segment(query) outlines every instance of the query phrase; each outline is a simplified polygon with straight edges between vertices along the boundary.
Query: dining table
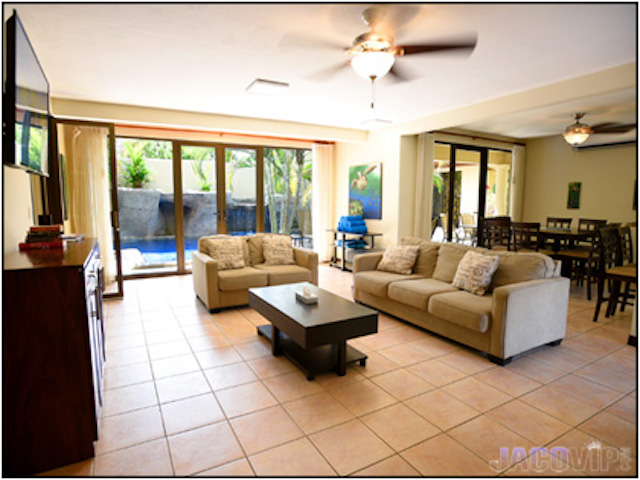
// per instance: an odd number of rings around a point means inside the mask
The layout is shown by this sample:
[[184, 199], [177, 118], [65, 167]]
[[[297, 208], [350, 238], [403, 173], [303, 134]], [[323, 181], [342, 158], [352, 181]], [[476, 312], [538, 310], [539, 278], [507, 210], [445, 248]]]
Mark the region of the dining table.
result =
[[590, 242], [593, 237], [597, 235], [597, 231], [578, 230], [577, 228], [570, 228], [570, 229], [554, 227], [541, 227], [539, 234], [539, 245], [541, 248], [545, 246], [548, 240], [552, 241], [552, 249], [555, 254], [565, 248], [572, 248], [579, 242]]

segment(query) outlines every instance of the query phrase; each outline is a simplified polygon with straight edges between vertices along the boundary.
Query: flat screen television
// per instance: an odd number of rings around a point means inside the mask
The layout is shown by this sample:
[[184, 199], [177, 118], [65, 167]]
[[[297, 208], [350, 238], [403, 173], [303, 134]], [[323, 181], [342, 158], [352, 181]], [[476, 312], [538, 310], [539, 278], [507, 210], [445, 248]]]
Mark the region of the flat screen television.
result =
[[5, 69], [3, 78], [3, 164], [23, 168], [31, 172], [48, 176], [49, 167], [48, 163], [49, 109], [49, 84], [17, 13], [14, 11], [12, 16], [5, 22]]

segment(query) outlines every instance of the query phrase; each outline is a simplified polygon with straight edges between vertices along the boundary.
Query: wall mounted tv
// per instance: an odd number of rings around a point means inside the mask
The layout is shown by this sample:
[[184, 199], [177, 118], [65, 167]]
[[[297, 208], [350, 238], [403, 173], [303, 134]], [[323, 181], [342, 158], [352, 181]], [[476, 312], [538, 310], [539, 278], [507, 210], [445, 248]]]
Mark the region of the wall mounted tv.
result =
[[16, 11], [5, 23], [5, 52], [6, 66], [3, 77], [3, 164], [23, 168], [31, 172], [48, 176], [49, 98], [49, 84]]

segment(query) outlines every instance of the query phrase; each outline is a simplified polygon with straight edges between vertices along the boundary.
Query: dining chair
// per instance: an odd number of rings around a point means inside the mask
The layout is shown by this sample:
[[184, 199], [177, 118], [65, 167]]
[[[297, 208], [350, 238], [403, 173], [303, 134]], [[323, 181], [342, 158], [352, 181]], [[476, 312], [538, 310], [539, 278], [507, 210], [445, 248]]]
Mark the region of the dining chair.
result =
[[493, 217], [491, 218], [485, 218], [481, 220], [482, 246], [489, 249], [502, 249], [511, 250], [511, 228], [510, 230], [511, 221], [510, 217]]
[[514, 251], [533, 251], [537, 252], [539, 249], [539, 245], [540, 223], [528, 222], [512, 222], [511, 227], [512, 245]]
[[549, 217], [547, 217], [546, 227], [567, 229], [571, 228], [572, 218]]
[[[546, 227], [550, 228], [569, 229], [571, 228], [572, 218], [552, 217], [547, 217], [546, 223]], [[568, 240], [560, 240], [559, 243], [560, 248], [563, 249], [567, 248], [569, 244]], [[545, 248], [552, 248], [551, 242], [547, 241]]]
[[[620, 289], [620, 284], [626, 282], [637, 283], [637, 269], [635, 264], [631, 264], [623, 265], [623, 257], [621, 235], [619, 227], [612, 227], [607, 225], [598, 229], [599, 243], [599, 256], [597, 277], [598, 283], [598, 296], [593, 321], [597, 321], [600, 311], [602, 303], [608, 301], [605, 317], [609, 317], [614, 313]], [[609, 287], [609, 296], [605, 298], [604, 291], [605, 282]]]
[[590, 238], [588, 248], [581, 247], [560, 251], [553, 255], [554, 258], [570, 263], [570, 268], [571, 280], [575, 280], [577, 286], [584, 286], [586, 278], [587, 298], [590, 302], [592, 298], [592, 285], [597, 283], [597, 277], [599, 254], [599, 237], [596, 235]]
[[[621, 247], [622, 265], [630, 265], [634, 264], [633, 243], [631, 228], [628, 226], [624, 226], [619, 228]], [[628, 281], [624, 283], [624, 293], [622, 294], [622, 298], [620, 302], [621, 306], [621, 312], [624, 312], [626, 305], [633, 305], [632, 299], [636, 299], [637, 293], [632, 289], [634, 282]], [[617, 298], [612, 308], [612, 314], [615, 314], [615, 312], [618, 301]]]
[[[602, 226], [607, 224], [607, 220], [595, 219], [591, 219], [580, 218], [578, 221], [578, 232], [595, 232]], [[588, 251], [591, 247], [592, 243], [591, 239], [586, 239], [582, 240], [578, 240], [574, 248], [581, 248]]]

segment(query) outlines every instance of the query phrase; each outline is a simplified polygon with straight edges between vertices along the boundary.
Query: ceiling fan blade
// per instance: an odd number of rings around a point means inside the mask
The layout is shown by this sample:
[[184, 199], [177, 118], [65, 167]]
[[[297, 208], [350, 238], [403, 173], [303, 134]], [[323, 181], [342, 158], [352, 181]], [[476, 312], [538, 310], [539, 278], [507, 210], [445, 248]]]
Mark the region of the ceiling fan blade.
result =
[[323, 37], [306, 34], [288, 32], [280, 40], [278, 44], [279, 47], [289, 48], [310, 49], [329, 49], [346, 51], [345, 43], [349, 42], [340, 43], [336, 41], [333, 41]]
[[471, 54], [477, 45], [477, 38], [476, 38], [455, 42], [431, 43], [425, 44], [403, 45], [398, 47], [402, 53], [402, 55], [407, 55], [431, 53], [446, 51], [458, 51], [461, 53], [466, 53]]
[[344, 61], [315, 72], [305, 77], [309, 79], [315, 81], [320, 82], [328, 80], [335, 75], [349, 66], [349, 61]]
[[604, 123], [592, 126], [591, 127], [594, 133], [598, 134], [602, 134], [606, 133], [608, 134], [621, 133], [625, 133], [637, 128], [637, 124], [622, 124], [614, 123], [608, 122], [610, 123]]

